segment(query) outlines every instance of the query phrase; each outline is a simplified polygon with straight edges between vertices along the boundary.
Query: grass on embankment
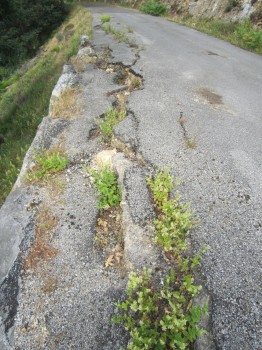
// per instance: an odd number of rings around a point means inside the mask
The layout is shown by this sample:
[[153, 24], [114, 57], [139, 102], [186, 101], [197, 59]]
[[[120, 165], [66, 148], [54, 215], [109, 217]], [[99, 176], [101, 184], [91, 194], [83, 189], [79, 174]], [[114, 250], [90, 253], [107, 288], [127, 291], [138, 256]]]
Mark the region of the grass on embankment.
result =
[[67, 19], [48, 42], [43, 47], [34, 65], [18, 78], [14, 79], [14, 81], [0, 97], [0, 206], [12, 188], [21, 167], [24, 156], [34, 137], [38, 126], [42, 119], [48, 112], [49, 102], [52, 91], [61, 73], [63, 65], [67, 62], [70, 57], [76, 53], [79, 47], [80, 34], [90, 34], [91, 20], [91, 15], [88, 11], [81, 7], [74, 7], [70, 13]]

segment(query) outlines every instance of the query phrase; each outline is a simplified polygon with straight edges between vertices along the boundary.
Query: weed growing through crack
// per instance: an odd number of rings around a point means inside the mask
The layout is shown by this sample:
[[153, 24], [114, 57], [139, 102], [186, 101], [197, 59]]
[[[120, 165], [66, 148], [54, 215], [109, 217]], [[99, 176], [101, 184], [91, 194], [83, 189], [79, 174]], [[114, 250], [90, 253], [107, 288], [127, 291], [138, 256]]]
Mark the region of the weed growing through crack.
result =
[[100, 129], [103, 135], [104, 140], [105, 140], [111, 137], [113, 133], [113, 129], [115, 125], [116, 125], [124, 119], [126, 115], [126, 111], [124, 110], [118, 111], [115, 109], [109, 109], [106, 113], [105, 111], [104, 117], [101, 119], [97, 119], [96, 122]]
[[190, 209], [190, 203], [183, 204], [180, 200], [180, 196], [177, 192], [174, 199], [169, 199], [170, 193], [178, 182], [174, 183], [172, 178], [167, 169], [159, 170], [154, 178], [152, 176], [147, 179], [147, 182], [152, 191], [154, 200], [155, 206], [159, 214], [155, 220], [153, 229], [156, 235], [155, 241], [161, 246], [164, 251], [172, 251], [179, 255], [187, 249], [187, 242], [186, 238], [189, 234], [189, 230], [198, 223], [198, 219], [193, 217], [193, 213]]
[[187, 275], [183, 277], [183, 283], [178, 282], [175, 272], [171, 269], [169, 275], [166, 276], [164, 283], [156, 285], [153, 275], [150, 270], [144, 269], [143, 274], [130, 273], [129, 280], [126, 292], [126, 298], [123, 302], [119, 301], [116, 306], [120, 313], [112, 319], [114, 323], [123, 323], [125, 327], [130, 333], [132, 339], [127, 348], [131, 350], [152, 350], [157, 349], [161, 350], [172, 349], [188, 349], [191, 343], [200, 335], [204, 332], [197, 324], [206, 312], [206, 308], [202, 308], [199, 306], [192, 306], [191, 300], [198, 292], [200, 287], [194, 286], [191, 276]]
[[121, 190], [119, 185], [117, 181], [117, 177], [115, 173], [109, 168], [103, 168], [97, 171], [90, 169], [89, 172], [93, 179], [94, 184], [97, 189], [99, 193], [98, 200], [98, 208], [103, 209], [107, 209], [111, 207], [116, 207], [120, 205], [121, 199]]
[[131, 46], [132, 47], [136, 48], [138, 47], [134, 40], [130, 39], [126, 34], [124, 31], [118, 30], [110, 24], [108, 23], [104, 25], [103, 24], [102, 28], [106, 33], [110, 33], [114, 35], [115, 39], [119, 42], [123, 42]]
[[104, 14], [100, 16], [101, 23], [103, 24], [109, 22], [110, 22], [111, 18], [111, 16], [106, 14]]
[[65, 169], [69, 162], [68, 157], [62, 152], [56, 149], [48, 150], [38, 154], [34, 156], [35, 165], [32, 169], [27, 175], [27, 179], [30, 183], [34, 183], [40, 181], [45, 181], [49, 179], [56, 173], [58, 173]]
[[170, 194], [176, 184], [167, 169], [157, 171], [156, 176], [147, 178], [147, 182], [152, 192], [157, 215], [153, 228], [156, 236], [156, 241], [162, 248], [173, 267], [166, 276], [164, 280], [157, 272], [153, 273], [145, 268], [142, 274], [130, 273], [127, 287], [125, 300], [117, 303], [118, 314], [112, 320], [116, 323], [122, 323], [129, 332], [132, 339], [126, 348], [133, 350], [142, 350], [189, 349], [195, 339], [205, 331], [198, 326], [201, 317], [207, 313], [207, 307], [194, 306], [192, 300], [202, 288], [194, 284], [192, 269], [201, 263], [202, 256], [204, 249], [192, 257], [187, 257], [187, 237], [190, 228], [197, 224], [198, 220], [194, 218], [188, 204], [182, 204], [179, 199], [180, 197], [177, 193], [175, 199], [171, 199]]

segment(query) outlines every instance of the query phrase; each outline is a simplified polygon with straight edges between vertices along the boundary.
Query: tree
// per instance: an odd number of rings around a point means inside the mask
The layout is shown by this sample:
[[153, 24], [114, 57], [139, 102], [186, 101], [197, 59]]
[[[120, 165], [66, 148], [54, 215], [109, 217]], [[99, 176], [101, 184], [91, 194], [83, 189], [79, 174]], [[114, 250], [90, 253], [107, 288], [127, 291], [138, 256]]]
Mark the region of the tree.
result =
[[54, 28], [58, 26], [64, 18], [66, 12], [64, 2], [63, 0], [5, 0], [0, 6], [0, 66], [12, 66], [22, 61], [26, 58], [32, 56]]

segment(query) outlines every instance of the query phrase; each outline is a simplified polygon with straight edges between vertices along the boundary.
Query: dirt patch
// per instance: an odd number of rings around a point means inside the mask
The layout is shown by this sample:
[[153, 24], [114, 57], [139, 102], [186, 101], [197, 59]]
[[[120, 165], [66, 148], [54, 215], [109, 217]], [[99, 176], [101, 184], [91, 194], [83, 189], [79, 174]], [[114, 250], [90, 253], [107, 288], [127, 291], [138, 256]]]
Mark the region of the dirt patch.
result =
[[78, 88], [69, 88], [65, 90], [61, 93], [61, 94], [54, 102], [50, 111], [50, 117], [53, 118], [58, 118], [70, 120], [75, 119], [82, 113], [83, 107], [83, 103], [81, 97], [81, 90]]
[[222, 98], [223, 97], [219, 95], [206, 88], [202, 88], [198, 90], [197, 93], [206, 100], [209, 104], [214, 105], [222, 105], [223, 103]]
[[37, 268], [41, 261], [46, 261], [51, 259], [58, 254], [58, 250], [51, 246], [51, 242], [53, 235], [53, 231], [58, 224], [58, 220], [56, 216], [55, 216], [50, 208], [44, 204], [42, 204], [38, 212], [36, 219], [35, 236], [35, 240], [31, 247], [27, 256], [26, 255], [24, 266], [25, 270]]

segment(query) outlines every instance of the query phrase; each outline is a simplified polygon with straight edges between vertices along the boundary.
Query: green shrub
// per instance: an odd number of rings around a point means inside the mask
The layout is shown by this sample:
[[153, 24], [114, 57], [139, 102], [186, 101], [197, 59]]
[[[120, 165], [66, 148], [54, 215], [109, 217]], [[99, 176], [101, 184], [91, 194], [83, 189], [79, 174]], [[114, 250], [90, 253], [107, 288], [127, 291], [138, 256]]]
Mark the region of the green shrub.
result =
[[105, 209], [112, 207], [119, 206], [121, 201], [121, 190], [118, 184], [116, 175], [111, 169], [107, 168], [102, 169], [97, 171], [91, 169], [89, 172], [92, 175], [95, 186], [99, 192], [98, 201], [98, 208]]
[[111, 16], [109, 15], [103, 14], [105, 15], [101, 15], [100, 18], [102, 24], [107, 23], [105, 22], [110, 22], [111, 18]]
[[149, 0], [143, 5], [139, 8], [141, 11], [152, 15], [154, 16], [158, 16], [167, 14], [167, 9], [166, 5], [158, 1], [154, 0]]

